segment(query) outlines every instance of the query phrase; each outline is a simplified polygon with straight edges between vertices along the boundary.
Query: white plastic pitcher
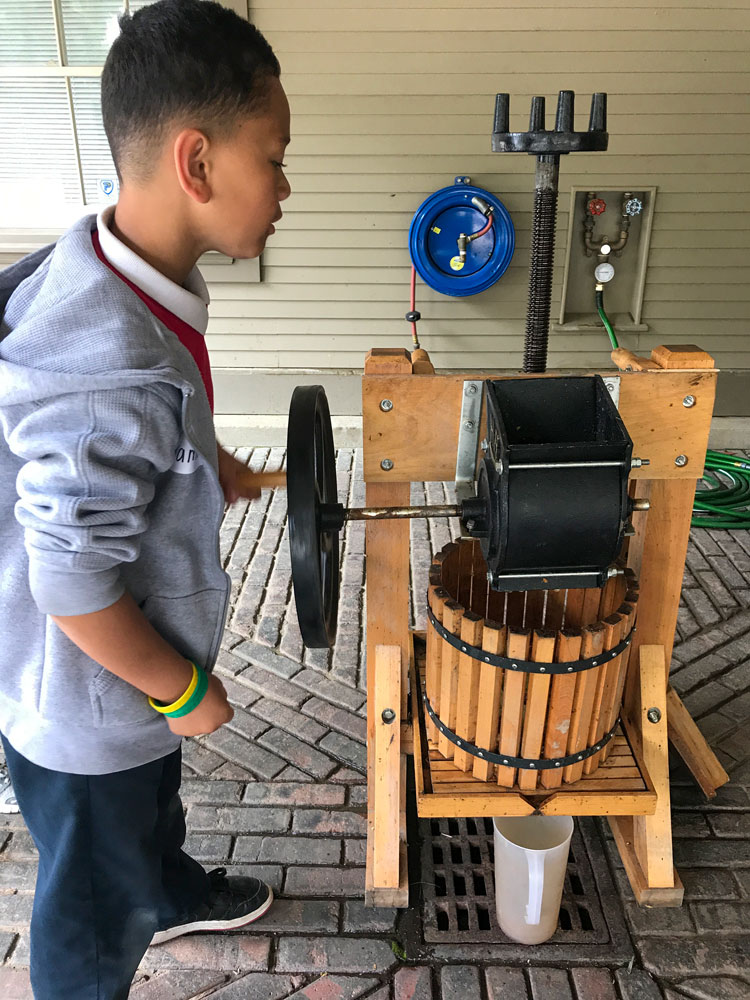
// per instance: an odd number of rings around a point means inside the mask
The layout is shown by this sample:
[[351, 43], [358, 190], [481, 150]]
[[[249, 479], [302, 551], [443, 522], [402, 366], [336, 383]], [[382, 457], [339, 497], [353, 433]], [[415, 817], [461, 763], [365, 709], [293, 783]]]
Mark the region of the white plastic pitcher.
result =
[[570, 843], [574, 825], [572, 816], [529, 816], [525, 817], [494, 817], [494, 851], [496, 907], [498, 922], [503, 932], [512, 939], [523, 944], [537, 944], [545, 941], [553, 935], [557, 927]]

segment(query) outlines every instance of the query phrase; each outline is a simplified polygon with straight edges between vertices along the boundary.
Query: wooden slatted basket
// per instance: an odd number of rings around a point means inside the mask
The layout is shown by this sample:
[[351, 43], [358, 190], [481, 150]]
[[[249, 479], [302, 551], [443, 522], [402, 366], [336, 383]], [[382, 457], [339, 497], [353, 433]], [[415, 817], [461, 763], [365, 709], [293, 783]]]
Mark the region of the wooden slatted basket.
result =
[[449, 544], [436, 555], [430, 569], [425, 688], [428, 734], [442, 756], [478, 780], [528, 791], [557, 788], [594, 772], [605, 761], [613, 745], [610, 737], [618, 721], [637, 606], [637, 582], [629, 570], [608, 580], [603, 588], [502, 593], [488, 587], [486, 566], [476, 539]]

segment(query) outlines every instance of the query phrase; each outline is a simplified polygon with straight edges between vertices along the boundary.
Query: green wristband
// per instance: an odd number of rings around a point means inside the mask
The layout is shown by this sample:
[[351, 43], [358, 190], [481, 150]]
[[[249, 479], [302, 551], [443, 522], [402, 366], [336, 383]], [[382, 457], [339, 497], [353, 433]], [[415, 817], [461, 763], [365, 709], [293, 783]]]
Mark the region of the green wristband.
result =
[[208, 686], [208, 673], [199, 667], [196, 667], [198, 674], [198, 679], [196, 687], [193, 693], [186, 703], [180, 708], [173, 712], [165, 713], [166, 717], [171, 718], [177, 718], [182, 717], [190, 713], [199, 705], [206, 693]]

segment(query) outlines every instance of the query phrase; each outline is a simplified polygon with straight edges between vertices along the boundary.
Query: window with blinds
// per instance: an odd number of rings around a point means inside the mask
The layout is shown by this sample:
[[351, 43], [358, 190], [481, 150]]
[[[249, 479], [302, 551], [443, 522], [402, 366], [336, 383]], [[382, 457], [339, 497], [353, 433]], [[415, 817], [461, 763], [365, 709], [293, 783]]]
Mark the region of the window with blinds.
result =
[[[100, 75], [108, 50], [118, 31], [117, 18], [121, 12], [135, 12], [153, 0], [0, 0], [0, 266], [56, 239], [59, 234], [82, 215], [117, 199], [119, 185], [102, 124], [100, 104]], [[233, 268], [223, 268], [233, 260], [212, 252], [200, 260], [207, 280], [260, 281], [258, 261], [235, 262]], [[246, 16], [245, 0], [225, 4]]]
[[124, 10], [136, 11], [150, 0], [1, 0], [0, 9], [0, 225], [5, 229], [34, 229], [54, 231], [69, 224], [88, 207], [117, 198], [117, 179], [103, 130], [99, 100], [99, 76], [110, 45], [117, 32], [117, 16]]

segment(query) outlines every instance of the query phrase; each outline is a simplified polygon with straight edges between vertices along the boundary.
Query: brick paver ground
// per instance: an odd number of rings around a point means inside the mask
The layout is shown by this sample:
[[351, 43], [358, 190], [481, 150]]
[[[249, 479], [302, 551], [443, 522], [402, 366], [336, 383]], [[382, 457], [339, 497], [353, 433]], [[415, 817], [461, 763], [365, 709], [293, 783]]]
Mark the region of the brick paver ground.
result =
[[[225, 935], [195, 935], [148, 951], [131, 995], [138, 1000], [290, 1000], [609, 1000], [748, 1000], [750, 991], [750, 533], [695, 530], [690, 543], [672, 679], [733, 780], [708, 804], [678, 761], [673, 769], [673, 820], [675, 860], [685, 885], [685, 906], [674, 911], [636, 907], [611, 840], [602, 831], [603, 854], [618, 891], [603, 901], [623, 912], [630, 939], [607, 957], [590, 961], [560, 946], [554, 960], [530, 961], [520, 945], [509, 960], [507, 948], [424, 945], [417, 911], [373, 910], [363, 906], [365, 847], [365, 679], [362, 652], [364, 564], [363, 525], [349, 524], [342, 538], [342, 593], [339, 635], [334, 652], [303, 649], [292, 604], [284, 491], [229, 509], [222, 530], [222, 554], [233, 584], [232, 607], [218, 667], [236, 712], [232, 723], [213, 736], [185, 742], [183, 795], [190, 829], [188, 847], [204, 864], [258, 874], [271, 884], [279, 897], [269, 915], [248, 931]], [[28, 998], [28, 932], [37, 856], [21, 818], [0, 816], [0, 998]], [[451, 523], [433, 520], [413, 523], [414, 623], [423, 624], [422, 598], [430, 556], [451, 538]], [[364, 505], [359, 454], [343, 449], [338, 456], [339, 491], [349, 505]], [[257, 449], [237, 454], [256, 469], [279, 467], [282, 450]], [[450, 488], [438, 483], [414, 487], [414, 502], [441, 503], [450, 498]]]

